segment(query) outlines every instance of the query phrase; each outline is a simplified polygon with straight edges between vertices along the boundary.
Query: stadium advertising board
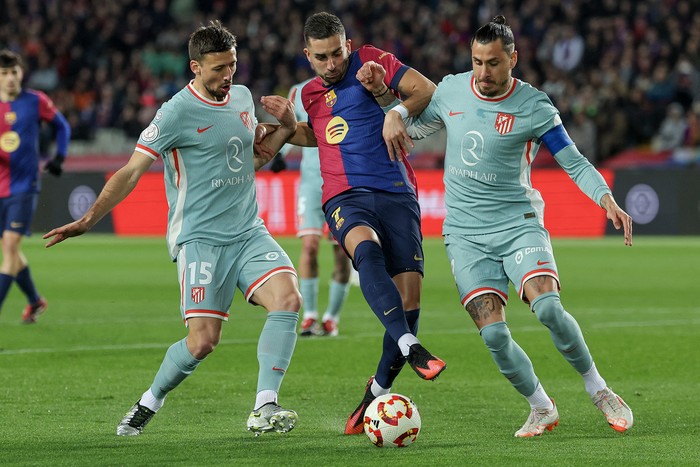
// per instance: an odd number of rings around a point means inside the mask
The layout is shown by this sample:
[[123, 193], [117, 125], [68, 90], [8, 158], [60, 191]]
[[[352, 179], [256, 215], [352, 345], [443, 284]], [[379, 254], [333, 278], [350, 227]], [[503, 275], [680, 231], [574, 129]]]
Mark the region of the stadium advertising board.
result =
[[[560, 170], [541, 169], [532, 171], [533, 185], [541, 192], [546, 204], [545, 221], [552, 236], [577, 237], [603, 236], [605, 232], [606, 219], [604, 212], [581, 193], [565, 173]], [[114, 210], [112, 215], [115, 232], [121, 235], [164, 235], [166, 230], [167, 208], [163, 186], [163, 176], [159, 173], [148, 173], [143, 176], [135, 190]], [[296, 196], [299, 180], [299, 172], [291, 171], [276, 174], [265, 171], [257, 173], [256, 183], [260, 215], [273, 235], [296, 235]], [[423, 235], [439, 237], [445, 212], [442, 170], [423, 170], [416, 173], [419, 185], [419, 201], [421, 206]], [[613, 172], [602, 171], [609, 184], [613, 183]]]

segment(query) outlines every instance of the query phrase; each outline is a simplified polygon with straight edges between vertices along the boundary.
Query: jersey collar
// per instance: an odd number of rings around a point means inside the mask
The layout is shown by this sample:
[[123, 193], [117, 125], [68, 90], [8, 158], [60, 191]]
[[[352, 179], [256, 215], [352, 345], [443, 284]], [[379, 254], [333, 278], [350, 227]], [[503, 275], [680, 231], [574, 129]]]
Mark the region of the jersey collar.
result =
[[493, 97], [488, 97], [481, 94], [477, 89], [475, 85], [475, 78], [472, 73], [471, 80], [471, 88], [476, 97], [484, 101], [491, 102], [498, 102], [504, 100], [510, 96], [514, 91], [516, 87], [517, 78], [512, 78], [512, 83], [509, 89], [501, 95]]
[[229, 102], [230, 98], [230, 93], [226, 95], [223, 101], [216, 101], [208, 98], [203, 95], [196, 90], [193, 84], [193, 80], [188, 83], [187, 88], [196, 98], [205, 103], [209, 105], [216, 106], [224, 106]]

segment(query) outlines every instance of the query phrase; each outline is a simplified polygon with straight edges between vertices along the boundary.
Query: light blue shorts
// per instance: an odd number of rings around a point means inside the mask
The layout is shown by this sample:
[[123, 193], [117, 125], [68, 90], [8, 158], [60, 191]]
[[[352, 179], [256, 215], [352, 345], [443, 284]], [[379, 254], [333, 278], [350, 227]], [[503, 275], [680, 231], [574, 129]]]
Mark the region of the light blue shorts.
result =
[[525, 282], [533, 277], [545, 275], [552, 276], [559, 282], [558, 273], [548, 232], [537, 222], [501, 232], [478, 235], [465, 235], [447, 234], [444, 239], [447, 253], [463, 307], [475, 297], [489, 293], [496, 293], [500, 298], [507, 305], [509, 281], [513, 283], [520, 298], [527, 303], [523, 290]]
[[307, 235], [314, 235], [323, 236], [324, 230], [328, 231], [325, 220], [325, 217], [322, 208], [322, 192], [320, 183], [314, 184], [310, 182], [306, 182], [302, 179], [298, 189], [297, 202], [297, 237], [301, 237]]
[[255, 235], [247, 240], [223, 246], [214, 246], [199, 242], [190, 242], [183, 245], [177, 256], [177, 264], [181, 298], [180, 307], [183, 320], [193, 317], [211, 317], [228, 320], [230, 306], [237, 288], [244, 292], [245, 300], [250, 302], [254, 292], [271, 277], [279, 273], [296, 273], [293, 265], [286, 253], [269, 234]]

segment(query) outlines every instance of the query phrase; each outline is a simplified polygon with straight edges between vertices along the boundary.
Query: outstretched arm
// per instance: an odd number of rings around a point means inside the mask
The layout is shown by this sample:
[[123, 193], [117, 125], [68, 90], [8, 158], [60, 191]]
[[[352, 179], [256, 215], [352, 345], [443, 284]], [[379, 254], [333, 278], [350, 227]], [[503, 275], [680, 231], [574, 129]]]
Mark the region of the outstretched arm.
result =
[[612, 222], [616, 229], [623, 228], [625, 245], [632, 246], [632, 218], [617, 205], [604, 178], [588, 160], [580, 152], [565, 130], [557, 114], [555, 118], [556, 125], [542, 135], [541, 139], [553, 155], [555, 159], [577, 185], [582, 192], [606, 210], [607, 216]]
[[50, 240], [46, 243], [47, 248], [63, 241], [68, 238], [81, 235], [89, 230], [133, 190], [141, 176], [146, 172], [153, 162], [151, 158], [135, 150], [127, 164], [120, 169], [108, 180], [94, 204], [90, 208], [81, 218], [76, 221], [54, 229], [44, 234], [42, 238]]

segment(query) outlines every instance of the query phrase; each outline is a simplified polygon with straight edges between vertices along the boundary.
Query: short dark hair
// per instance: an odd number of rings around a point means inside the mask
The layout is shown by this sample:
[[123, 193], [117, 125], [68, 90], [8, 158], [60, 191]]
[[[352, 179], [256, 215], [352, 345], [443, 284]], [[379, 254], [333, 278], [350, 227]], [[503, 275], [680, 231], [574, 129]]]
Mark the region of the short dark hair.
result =
[[338, 17], [332, 14], [325, 12], [320, 12], [314, 14], [307, 19], [304, 26], [304, 38], [306, 43], [308, 44], [310, 39], [324, 39], [338, 35], [345, 36], [345, 29], [342, 23]]
[[473, 36], [471, 42], [471, 46], [475, 41], [481, 44], [488, 44], [500, 39], [502, 43], [503, 48], [507, 53], [512, 54], [515, 48], [513, 32], [510, 27], [506, 23], [506, 18], [502, 15], [497, 15], [488, 23], [480, 27]]
[[0, 68], [12, 68], [18, 65], [23, 69], [23, 61], [20, 55], [8, 49], [0, 50]]
[[190, 36], [188, 44], [189, 59], [199, 61], [205, 55], [209, 53], [224, 52], [236, 47], [237, 44], [235, 36], [227, 29], [222, 24], [219, 20], [213, 20], [206, 26], [202, 26], [193, 32]]

